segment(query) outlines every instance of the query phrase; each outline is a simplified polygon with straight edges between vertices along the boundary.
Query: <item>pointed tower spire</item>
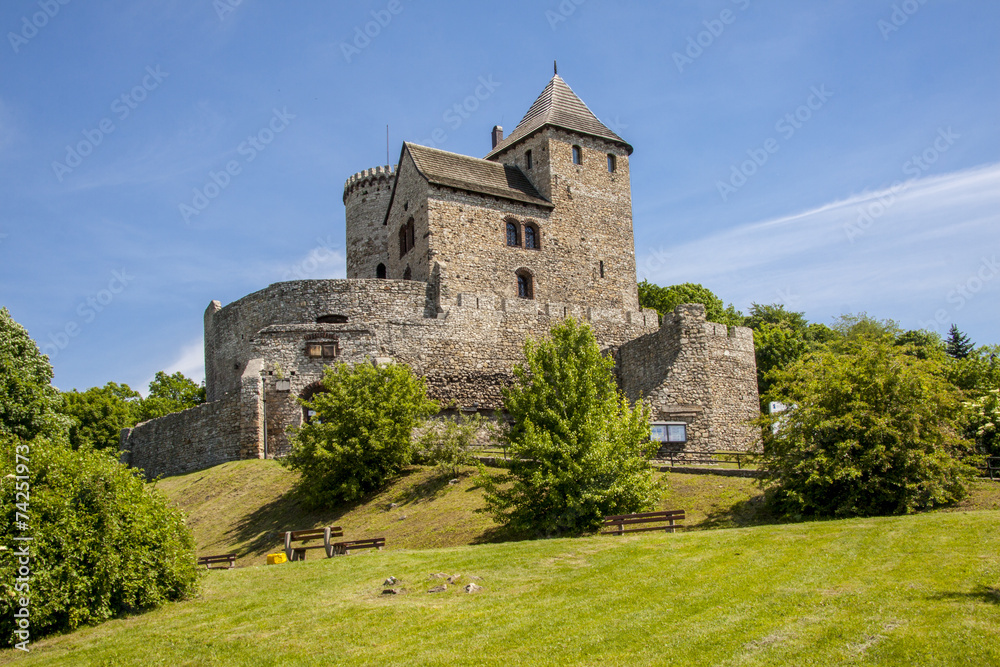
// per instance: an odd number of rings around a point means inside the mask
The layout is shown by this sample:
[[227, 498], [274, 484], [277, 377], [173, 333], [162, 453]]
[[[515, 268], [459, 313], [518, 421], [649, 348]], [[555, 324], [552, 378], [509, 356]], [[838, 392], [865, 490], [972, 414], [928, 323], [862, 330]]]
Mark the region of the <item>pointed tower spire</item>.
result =
[[514, 130], [508, 137], [496, 145], [485, 158], [489, 158], [545, 126], [554, 126], [573, 132], [597, 137], [620, 144], [631, 154], [634, 149], [627, 142], [602, 123], [557, 73], [557, 64], [554, 60], [555, 74]]
[[553, 62], [554, 71], [554, 75], [558, 75], [557, 61], [555, 59]]

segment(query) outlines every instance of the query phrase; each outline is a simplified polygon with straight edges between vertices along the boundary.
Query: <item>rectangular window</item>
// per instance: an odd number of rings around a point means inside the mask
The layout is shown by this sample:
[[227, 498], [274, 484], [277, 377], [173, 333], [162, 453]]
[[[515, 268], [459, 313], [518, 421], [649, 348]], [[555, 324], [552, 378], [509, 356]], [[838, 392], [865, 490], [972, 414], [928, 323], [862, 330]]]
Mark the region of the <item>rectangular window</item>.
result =
[[525, 155], [526, 161], [526, 167], [528, 170], [532, 169], [532, 151], [528, 150]]
[[612, 154], [607, 154], [607, 160], [608, 172], [612, 173], [616, 171], [616, 157]]
[[318, 344], [307, 344], [306, 348], [306, 352], [307, 356], [312, 357], [322, 357], [322, 345]]
[[605, 268], [603, 260], [599, 262], [599, 273], [601, 278], [605, 278]]
[[582, 165], [582, 155], [580, 146], [572, 146], [572, 160], [574, 164], [578, 165]]
[[651, 440], [655, 442], [672, 443], [687, 443], [686, 428], [686, 423], [666, 423], [660, 422], [651, 424]]

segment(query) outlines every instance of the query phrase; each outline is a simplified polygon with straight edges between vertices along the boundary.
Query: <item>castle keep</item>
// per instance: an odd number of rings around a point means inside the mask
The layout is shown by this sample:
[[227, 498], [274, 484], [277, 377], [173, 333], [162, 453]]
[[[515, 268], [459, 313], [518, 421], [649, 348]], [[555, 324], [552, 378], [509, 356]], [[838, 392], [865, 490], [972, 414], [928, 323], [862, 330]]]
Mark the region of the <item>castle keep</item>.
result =
[[123, 459], [151, 476], [179, 474], [236, 459], [280, 456], [289, 450], [286, 428], [307, 419], [298, 400], [319, 391], [323, 368], [332, 363], [404, 363], [426, 379], [431, 397], [455, 409], [493, 413], [502, 409], [501, 387], [510, 380], [526, 337], [545, 337], [553, 325], [570, 316], [590, 325], [602, 349], [614, 355], [619, 383], [630, 399], [645, 398], [653, 408], [653, 436], [667, 447], [692, 450], [749, 449], [755, 440], [747, 421], [759, 413], [751, 330], [706, 322], [702, 305], [681, 305], [660, 324], [656, 312], [638, 306], [628, 158], [634, 149], [599, 120], [558, 75], [553, 77], [510, 136], [494, 127], [491, 151], [479, 159], [405, 142], [397, 166], [374, 167], [351, 176], [344, 187], [347, 245], [347, 279], [279, 282], [227, 305], [212, 301], [204, 315], [207, 402], [195, 408], [137, 425], [122, 434]]

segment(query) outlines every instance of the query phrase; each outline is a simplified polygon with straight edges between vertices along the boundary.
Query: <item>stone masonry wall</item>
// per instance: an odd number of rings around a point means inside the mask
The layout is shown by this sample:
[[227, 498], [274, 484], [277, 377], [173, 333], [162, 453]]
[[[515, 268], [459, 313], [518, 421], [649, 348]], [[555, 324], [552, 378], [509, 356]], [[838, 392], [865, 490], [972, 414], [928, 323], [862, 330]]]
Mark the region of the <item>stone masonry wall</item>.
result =
[[630, 400], [645, 399], [650, 405], [654, 421], [683, 422], [688, 425], [687, 450], [746, 450], [756, 447], [753, 431], [746, 422], [758, 415], [755, 363], [751, 330], [740, 327], [730, 328], [706, 321], [704, 306], [696, 303], [677, 306], [674, 312], [665, 316], [660, 330], [627, 343], [618, 350], [617, 370], [622, 388]]

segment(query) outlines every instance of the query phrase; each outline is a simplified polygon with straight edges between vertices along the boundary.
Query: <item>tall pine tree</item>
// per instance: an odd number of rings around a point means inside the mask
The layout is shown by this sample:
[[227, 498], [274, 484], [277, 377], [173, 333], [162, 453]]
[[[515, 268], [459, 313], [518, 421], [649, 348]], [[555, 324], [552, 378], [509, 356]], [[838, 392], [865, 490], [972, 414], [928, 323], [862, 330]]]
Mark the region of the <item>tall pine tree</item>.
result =
[[973, 350], [975, 346], [968, 336], [960, 331], [955, 324], [951, 325], [946, 342], [946, 351], [948, 355], [956, 359], [966, 359]]

